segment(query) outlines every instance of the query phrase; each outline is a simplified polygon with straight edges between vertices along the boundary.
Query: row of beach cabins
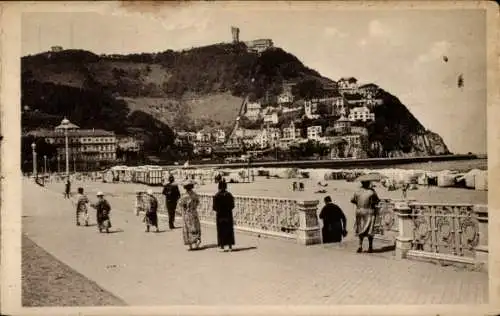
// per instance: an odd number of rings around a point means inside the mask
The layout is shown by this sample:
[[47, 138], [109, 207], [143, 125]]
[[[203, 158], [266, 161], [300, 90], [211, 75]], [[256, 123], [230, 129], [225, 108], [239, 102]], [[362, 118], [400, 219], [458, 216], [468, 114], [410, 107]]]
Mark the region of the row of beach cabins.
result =
[[[488, 190], [488, 179], [487, 170], [473, 169], [467, 172], [460, 172], [448, 170], [438, 171], [412, 170], [392, 168], [382, 169], [309, 169], [287, 168], [244, 168], [236, 169], [209, 167], [179, 166], [170, 166], [166, 167], [149, 165], [136, 167], [122, 166], [115, 166], [103, 172], [98, 178], [107, 183], [138, 183], [153, 186], [162, 186], [167, 180], [169, 175], [173, 175], [178, 183], [189, 179], [201, 184], [213, 182], [218, 175], [224, 177], [229, 183], [254, 182], [256, 177], [290, 179], [312, 178], [317, 181], [338, 180], [353, 181], [360, 175], [376, 172], [382, 176], [382, 184], [388, 188], [398, 189], [404, 184], [415, 186], [458, 187], [479, 190]], [[76, 180], [82, 179], [86, 175], [76, 175]]]

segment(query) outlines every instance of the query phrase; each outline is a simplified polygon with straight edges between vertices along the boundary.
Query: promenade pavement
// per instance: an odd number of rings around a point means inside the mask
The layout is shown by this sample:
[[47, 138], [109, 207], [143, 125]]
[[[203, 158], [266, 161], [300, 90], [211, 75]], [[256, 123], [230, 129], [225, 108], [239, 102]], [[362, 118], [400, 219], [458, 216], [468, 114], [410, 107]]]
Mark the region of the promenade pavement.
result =
[[63, 262], [131, 305], [234, 305], [373, 304], [482, 304], [488, 302], [488, 277], [486, 273], [466, 271], [452, 267], [448, 267], [408, 260], [397, 260], [388, 254], [355, 254], [349, 244], [338, 247], [321, 245], [304, 246], [289, 242], [236, 233], [236, 252], [220, 253], [214, 245], [216, 239], [215, 229], [211, 226], [202, 226], [203, 250], [188, 252], [182, 241], [181, 229], [168, 230], [164, 220], [160, 220], [161, 233], [145, 233], [141, 218], [133, 214], [133, 200], [126, 203], [122, 199], [111, 196], [113, 233], [99, 234], [96, 226], [76, 227], [74, 206], [58, 192], [50, 191], [24, 179], [23, 186], [23, 232], [33, 241]]

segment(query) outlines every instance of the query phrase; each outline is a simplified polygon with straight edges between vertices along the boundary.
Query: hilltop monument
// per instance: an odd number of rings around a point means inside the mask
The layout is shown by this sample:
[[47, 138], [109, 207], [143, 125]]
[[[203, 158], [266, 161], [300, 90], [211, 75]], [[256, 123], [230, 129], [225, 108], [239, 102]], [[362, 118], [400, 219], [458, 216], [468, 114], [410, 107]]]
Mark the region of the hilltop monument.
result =
[[239, 37], [240, 29], [237, 27], [232, 26], [231, 28], [233, 43], [238, 43], [239, 41]]

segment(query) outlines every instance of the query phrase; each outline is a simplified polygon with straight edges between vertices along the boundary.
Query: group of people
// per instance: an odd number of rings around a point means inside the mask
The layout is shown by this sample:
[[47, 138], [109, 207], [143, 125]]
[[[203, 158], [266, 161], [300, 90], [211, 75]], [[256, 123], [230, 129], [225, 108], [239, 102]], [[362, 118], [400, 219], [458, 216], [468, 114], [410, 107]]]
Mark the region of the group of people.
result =
[[[181, 196], [178, 185], [174, 183], [174, 177], [170, 176], [167, 183], [164, 186], [162, 193], [165, 197], [165, 203], [168, 215], [168, 223], [170, 229], [175, 229], [175, 214], [178, 206], [181, 212], [183, 221], [182, 232], [184, 245], [188, 246], [189, 250], [200, 248], [201, 240], [201, 225], [198, 213], [198, 208], [200, 201], [199, 197], [194, 190], [194, 182], [189, 180], [184, 183], [185, 194]], [[213, 209], [216, 213], [217, 235], [217, 243], [219, 248], [224, 252], [226, 246], [230, 252], [235, 242], [234, 232], [233, 211], [235, 205], [234, 198], [231, 193], [227, 191], [227, 182], [222, 178], [218, 183], [218, 191], [213, 198]], [[98, 201], [89, 205], [96, 209], [96, 216], [99, 232], [108, 231], [111, 226], [111, 222], [110, 217], [111, 207], [108, 201], [104, 197], [103, 192], [97, 192]], [[149, 232], [152, 226], [159, 232], [158, 219], [158, 202], [152, 190], [148, 190], [146, 207], [143, 221], [146, 226], [146, 232]], [[80, 226], [82, 217], [86, 227], [88, 225], [89, 218], [87, 206], [90, 202], [84, 192], [83, 188], [78, 188], [78, 193], [76, 197], [76, 224]]]
[[[165, 196], [165, 203], [168, 215], [169, 228], [174, 230], [175, 214], [178, 206], [183, 220], [182, 232], [184, 244], [190, 249], [199, 249], [201, 242], [201, 225], [198, 213], [198, 207], [200, 203], [200, 198], [194, 190], [194, 182], [188, 180], [183, 185], [186, 192], [181, 196], [178, 186], [174, 182], [174, 177], [170, 176], [161, 193]], [[377, 215], [377, 206], [380, 200], [375, 191], [371, 186], [370, 181], [362, 181], [360, 190], [355, 193], [351, 201], [356, 207], [354, 230], [359, 239], [358, 253], [363, 252], [363, 242], [366, 237], [369, 243], [368, 252], [373, 252], [373, 243], [375, 219]], [[227, 191], [227, 183], [223, 178], [218, 183], [218, 191], [213, 198], [213, 209], [216, 213], [217, 245], [224, 252], [226, 245], [231, 252], [235, 243], [233, 213], [235, 205], [234, 198], [231, 193]], [[325, 204], [318, 217], [323, 221], [322, 235], [323, 243], [337, 243], [347, 236], [347, 222], [345, 214], [339, 206], [333, 203], [331, 197], [327, 195], [324, 199]], [[96, 210], [96, 218], [99, 232], [108, 232], [111, 227], [110, 214], [112, 208], [102, 192], [97, 192], [97, 202], [89, 205]], [[146, 192], [148, 201], [143, 220], [146, 225], [146, 233], [153, 227], [159, 232], [158, 221], [158, 202], [151, 189]], [[90, 202], [80, 186], [76, 199], [76, 225], [81, 226], [81, 216], [83, 216], [83, 221], [87, 227], [89, 218], [87, 206]]]
[[87, 205], [89, 205], [95, 209], [96, 209], [96, 219], [99, 232], [101, 233], [104, 231], [109, 234], [109, 228], [111, 228], [111, 224], [110, 217], [111, 207], [108, 201], [104, 198], [104, 194], [101, 192], [97, 192], [97, 201], [94, 203], [90, 203], [89, 198], [84, 194], [84, 189], [80, 187], [78, 189], [75, 201], [76, 209], [76, 225], [80, 227], [81, 223], [80, 220], [83, 219], [85, 226], [89, 226], [89, 217]]
[[[350, 201], [356, 206], [355, 220], [354, 227], [355, 233], [359, 240], [359, 246], [356, 253], [361, 253], [363, 250], [363, 240], [368, 237], [368, 253], [373, 252], [373, 245], [375, 218], [377, 215], [377, 206], [380, 200], [377, 194], [371, 185], [371, 181], [361, 181], [361, 188], [354, 195]], [[343, 238], [347, 236], [347, 223], [345, 214], [339, 206], [334, 204], [330, 196], [324, 198], [325, 204], [318, 217], [323, 221], [322, 235], [323, 243], [336, 243], [341, 242]]]

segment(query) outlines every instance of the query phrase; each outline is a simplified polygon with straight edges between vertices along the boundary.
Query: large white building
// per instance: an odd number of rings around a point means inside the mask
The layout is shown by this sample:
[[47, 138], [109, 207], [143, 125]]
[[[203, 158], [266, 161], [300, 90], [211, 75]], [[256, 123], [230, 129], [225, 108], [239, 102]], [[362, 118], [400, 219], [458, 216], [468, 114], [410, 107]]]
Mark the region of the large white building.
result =
[[277, 124], [279, 121], [279, 117], [277, 112], [275, 111], [273, 111], [265, 115], [264, 116], [264, 123], [273, 124]]
[[262, 110], [262, 108], [261, 103], [257, 102], [248, 102], [246, 105], [246, 107], [245, 116], [249, 118], [250, 119], [254, 120], [260, 117]]
[[[70, 159], [76, 161], [100, 162], [116, 160], [117, 140], [115, 133], [111, 131], [107, 131], [100, 129], [80, 129], [77, 125], [71, 124], [68, 129], [68, 148]], [[66, 153], [65, 148], [65, 133], [62, 126], [57, 126], [55, 130], [31, 131], [26, 134], [38, 138], [42, 138], [48, 143], [54, 145], [57, 151], [58, 160], [64, 161]]]
[[364, 107], [358, 107], [351, 109], [349, 115], [348, 119], [352, 122], [360, 121], [365, 122], [375, 121], [375, 114], [370, 111], [366, 106], [362, 106]]

